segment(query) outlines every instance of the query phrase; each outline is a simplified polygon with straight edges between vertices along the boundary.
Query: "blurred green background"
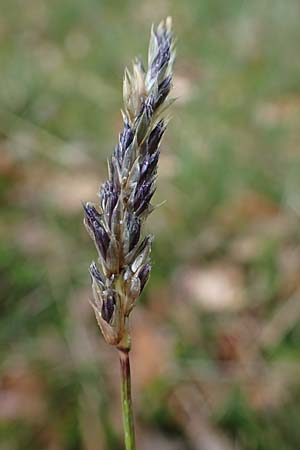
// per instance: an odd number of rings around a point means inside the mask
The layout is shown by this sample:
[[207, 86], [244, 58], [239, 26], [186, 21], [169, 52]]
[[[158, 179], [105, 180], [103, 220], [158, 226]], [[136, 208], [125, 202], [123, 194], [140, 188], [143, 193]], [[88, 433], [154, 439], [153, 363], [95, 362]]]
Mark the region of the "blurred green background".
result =
[[132, 315], [133, 348], [132, 365], [138, 448], [142, 450], [294, 450], [300, 447], [300, 325], [300, 252], [299, 225], [300, 199], [300, 57], [299, 0], [192, 0], [112, 1], [90, 0], [0, 0], [0, 32], [0, 311], [0, 450], [121, 450], [123, 446], [119, 401], [117, 352], [104, 343], [88, 302], [91, 295], [88, 267], [96, 252], [82, 225], [81, 201], [97, 201], [97, 192], [106, 175], [106, 159], [114, 147], [121, 122], [123, 68], [138, 54], [145, 58], [151, 24], [171, 14], [178, 39], [178, 54], [175, 68], [174, 95], [178, 98], [162, 149], [156, 202], [167, 201], [150, 218], [146, 228], [156, 235], [153, 250], [153, 274], [139, 305]]

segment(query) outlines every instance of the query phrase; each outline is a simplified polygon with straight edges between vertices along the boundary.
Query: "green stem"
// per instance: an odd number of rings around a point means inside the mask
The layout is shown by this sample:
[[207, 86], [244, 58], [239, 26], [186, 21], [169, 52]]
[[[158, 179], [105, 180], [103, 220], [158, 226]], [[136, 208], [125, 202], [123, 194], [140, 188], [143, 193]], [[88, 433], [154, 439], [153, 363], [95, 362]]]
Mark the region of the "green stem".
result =
[[131, 379], [130, 370], [129, 349], [119, 349], [120, 364], [121, 372], [121, 389], [122, 407], [123, 421], [125, 442], [125, 446], [126, 450], [135, 450], [135, 440], [134, 423], [132, 403], [131, 394]]

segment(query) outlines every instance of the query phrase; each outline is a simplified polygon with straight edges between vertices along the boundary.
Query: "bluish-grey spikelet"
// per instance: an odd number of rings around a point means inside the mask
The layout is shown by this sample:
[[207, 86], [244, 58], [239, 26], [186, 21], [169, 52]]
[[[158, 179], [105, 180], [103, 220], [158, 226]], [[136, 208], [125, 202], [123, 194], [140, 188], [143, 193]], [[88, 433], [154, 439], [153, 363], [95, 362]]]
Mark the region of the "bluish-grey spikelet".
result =
[[144, 69], [142, 62], [138, 59], [134, 60], [132, 72], [125, 70], [123, 85], [124, 110], [122, 114], [123, 118], [123, 127], [113, 154], [108, 163], [109, 178], [102, 186], [99, 193], [100, 201], [97, 207], [88, 202], [84, 206], [85, 216], [84, 223], [96, 246], [98, 253], [98, 262], [90, 264], [93, 292], [93, 307], [99, 324], [107, 342], [117, 345], [121, 342], [127, 329], [127, 318], [149, 277], [151, 269], [150, 255], [152, 236], [141, 237], [141, 229], [144, 221], [154, 208], [150, 203], [155, 191], [160, 142], [166, 129], [166, 110], [172, 101], [168, 97], [172, 84], [172, 69], [175, 56], [173, 35], [171, 29], [171, 19], [167, 18], [156, 27], [152, 27], [148, 56], [148, 69]]

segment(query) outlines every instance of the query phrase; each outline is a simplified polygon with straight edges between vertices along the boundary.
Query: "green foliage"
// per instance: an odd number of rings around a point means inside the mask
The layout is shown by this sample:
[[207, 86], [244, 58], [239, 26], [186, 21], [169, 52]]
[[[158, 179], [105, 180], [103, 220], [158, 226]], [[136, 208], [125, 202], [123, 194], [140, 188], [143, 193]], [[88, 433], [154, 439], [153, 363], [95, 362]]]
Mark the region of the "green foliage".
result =
[[[10, 400], [1, 407], [0, 447], [11, 450], [85, 449], [84, 431], [93, 432], [104, 450], [122, 448], [112, 415], [120, 407], [114, 387], [115, 366], [107, 357], [93, 317], [88, 315], [89, 285], [86, 263], [94, 255], [82, 225], [81, 205], [106, 172], [106, 158], [111, 154], [121, 122], [119, 111], [122, 101], [120, 88], [124, 66], [133, 55], [145, 55], [150, 24], [161, 19], [164, 14], [172, 15], [178, 40], [178, 55], [175, 67], [178, 101], [174, 106], [167, 136], [163, 143], [156, 202], [168, 201], [150, 217], [147, 231], [156, 234], [152, 252], [153, 270], [151, 281], [146, 290], [144, 304], [155, 337], [158, 329], [170, 337], [169, 371], [142, 388], [140, 405], [137, 414], [140, 429], [149, 427], [167, 435], [180, 434], [186, 446], [194, 447], [180, 416], [168, 401], [181, 376], [189, 384], [191, 366], [197, 383], [205, 390], [206, 371], [216, 371], [215, 405], [212, 423], [245, 450], [294, 450], [300, 447], [298, 391], [293, 387], [298, 378], [300, 332], [297, 317], [275, 343], [252, 354], [248, 342], [238, 340], [253, 320], [257, 328], [250, 329], [251, 341], [259, 346], [259, 333], [298, 288], [300, 162], [299, 85], [299, 2], [295, 0], [279, 1], [197, 0], [162, 2], [74, 0], [27, 0], [25, 5], [19, 0], [2, 0], [0, 23], [0, 209], [0, 281], [1, 401]], [[181, 272], [192, 266], [200, 270], [211, 264], [234, 265], [242, 275], [245, 300], [241, 310], [206, 312], [187, 295], [181, 299], [191, 317], [180, 317], [176, 295]], [[244, 385], [229, 377], [222, 363], [240, 367], [239, 354], [251, 365], [261, 363], [270, 374], [283, 367], [280, 379], [286, 393], [270, 406], [257, 408], [252, 404]], [[220, 357], [220, 335], [234, 334], [236, 349]], [[80, 396], [90, 388], [93, 393], [87, 402], [93, 413], [83, 411]], [[221, 377], [230, 378], [222, 390], [227, 400], [217, 396]], [[250, 256], [237, 244], [249, 238], [251, 243]], [[44, 412], [33, 412], [37, 397], [45, 407]], [[31, 403], [32, 416], [21, 406]], [[207, 234], [213, 237], [211, 248], [205, 239]], [[136, 364], [146, 364], [137, 354]], [[190, 330], [188, 320], [192, 320], [195, 330]]]

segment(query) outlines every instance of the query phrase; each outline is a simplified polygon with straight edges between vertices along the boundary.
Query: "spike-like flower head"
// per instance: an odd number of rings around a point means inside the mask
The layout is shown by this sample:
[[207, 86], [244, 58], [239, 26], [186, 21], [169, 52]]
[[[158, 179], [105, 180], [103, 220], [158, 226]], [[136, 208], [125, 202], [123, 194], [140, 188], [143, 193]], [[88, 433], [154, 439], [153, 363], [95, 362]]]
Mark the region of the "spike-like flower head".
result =
[[155, 191], [160, 142], [166, 128], [166, 119], [165, 112], [172, 101], [167, 98], [172, 85], [172, 70], [175, 54], [173, 37], [171, 29], [171, 19], [167, 18], [156, 27], [152, 26], [148, 57], [148, 70], [144, 69], [142, 62], [138, 58], [133, 64], [133, 71], [125, 70], [123, 89], [124, 106], [123, 117], [123, 129], [119, 136], [119, 141], [109, 162], [109, 178], [102, 186], [99, 193], [100, 204], [97, 208], [89, 202], [84, 205], [85, 216], [84, 223], [94, 242], [98, 252], [98, 263], [92, 262], [90, 272], [92, 280], [93, 296], [92, 304], [100, 327], [107, 342], [117, 346], [128, 336], [127, 319], [137, 299], [140, 295], [149, 277], [151, 268], [150, 255], [152, 236], [141, 237], [141, 227], [146, 218], [154, 209], [150, 202]]

